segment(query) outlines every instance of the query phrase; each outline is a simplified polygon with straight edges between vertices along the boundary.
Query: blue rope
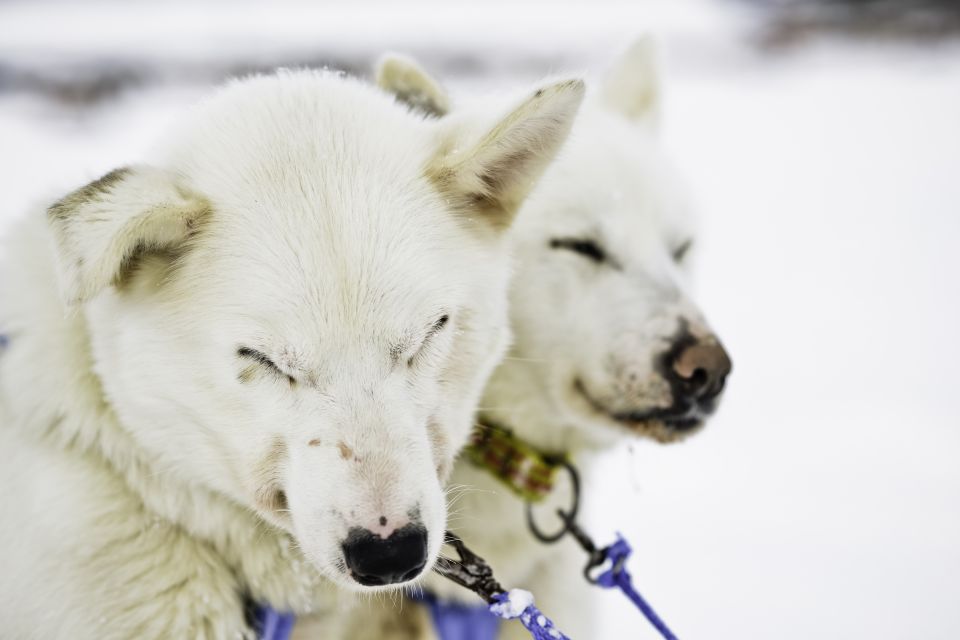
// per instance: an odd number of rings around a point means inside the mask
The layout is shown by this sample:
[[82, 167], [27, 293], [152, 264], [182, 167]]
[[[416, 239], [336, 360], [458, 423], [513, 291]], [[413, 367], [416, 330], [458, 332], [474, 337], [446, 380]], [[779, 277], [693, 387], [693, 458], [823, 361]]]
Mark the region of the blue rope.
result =
[[501, 619], [517, 619], [530, 633], [534, 640], [570, 640], [567, 636], [561, 633], [553, 624], [533, 603], [533, 596], [527, 591], [516, 589], [507, 592], [503, 592], [493, 595], [494, 601], [491, 605], [467, 605], [448, 600], [443, 600], [428, 592], [410, 595], [414, 600], [427, 605], [430, 611], [436, 634], [441, 640], [495, 640], [498, 636]]
[[[493, 595], [495, 601], [487, 609], [449, 603], [441, 603], [433, 595], [424, 595], [422, 599], [430, 608], [438, 636], [446, 640], [485, 640], [496, 636], [498, 621], [491, 614], [504, 619], [518, 619], [529, 632], [534, 640], [571, 640], [561, 632], [553, 624], [533, 603], [533, 596], [528, 592], [514, 588], [510, 592]], [[295, 614], [279, 612], [266, 604], [256, 607], [255, 622], [259, 640], [289, 640], [295, 621]]]
[[495, 602], [491, 604], [489, 608], [492, 613], [504, 619], [518, 619], [529, 632], [534, 640], [570, 640], [567, 636], [560, 632], [553, 624], [533, 603], [533, 596], [529, 592], [518, 589], [514, 589], [508, 592], [493, 595]]
[[293, 628], [295, 623], [295, 614], [287, 612], [279, 612], [268, 605], [260, 605], [256, 607], [255, 616], [255, 626], [258, 633], [258, 640], [289, 640]]
[[596, 583], [605, 588], [617, 587], [626, 595], [663, 637], [666, 640], [679, 640], [633, 586], [631, 577], [625, 566], [627, 560], [632, 552], [632, 548], [624, 538], [618, 534], [618, 540], [606, 549], [607, 558], [612, 562], [611, 568], [598, 576]]
[[474, 604], [465, 604], [452, 600], [440, 598], [430, 592], [418, 590], [408, 595], [414, 600], [426, 605], [429, 609], [437, 637], [443, 640], [497, 640], [501, 619], [491, 614], [488, 606], [482, 602]]

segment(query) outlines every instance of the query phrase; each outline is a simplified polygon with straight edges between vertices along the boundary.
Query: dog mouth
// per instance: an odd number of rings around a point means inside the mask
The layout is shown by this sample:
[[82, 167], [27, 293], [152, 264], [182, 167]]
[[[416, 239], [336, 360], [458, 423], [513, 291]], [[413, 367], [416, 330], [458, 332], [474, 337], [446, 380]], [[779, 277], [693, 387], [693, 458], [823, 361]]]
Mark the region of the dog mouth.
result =
[[634, 433], [640, 433], [648, 435], [660, 442], [673, 442], [698, 430], [712, 411], [712, 406], [686, 405], [676, 405], [665, 408], [655, 408], [639, 410], [613, 410], [592, 396], [581, 379], [577, 377], [572, 384], [576, 394], [585, 401], [595, 415], [601, 417], [607, 422], [612, 422]]

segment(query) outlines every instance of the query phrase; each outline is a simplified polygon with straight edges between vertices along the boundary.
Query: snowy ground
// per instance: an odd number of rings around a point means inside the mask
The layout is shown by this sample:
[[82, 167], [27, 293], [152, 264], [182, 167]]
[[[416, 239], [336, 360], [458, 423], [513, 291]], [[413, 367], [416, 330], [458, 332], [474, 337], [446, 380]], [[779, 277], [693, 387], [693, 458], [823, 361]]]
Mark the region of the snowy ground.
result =
[[[740, 38], [743, 17], [681, 2], [636, 5], [532, 4], [354, 5], [166, 4], [0, 4], [0, 224], [35, 202], [139, 157], [159, 132], [224, 70], [298, 61], [329, 62], [360, 69], [385, 48], [402, 48], [426, 58], [459, 89], [517, 82], [564, 68], [595, 69], [646, 24], [663, 34], [670, 74], [665, 137], [699, 200], [704, 230], [698, 265], [700, 300], [734, 356], [735, 370], [722, 411], [704, 434], [678, 447], [638, 444], [616, 456], [594, 499], [598, 539], [620, 527], [638, 548], [631, 566], [640, 586], [682, 638], [848, 638], [949, 640], [960, 637], [960, 426], [952, 404], [958, 380], [960, 304], [960, 47], [819, 42], [774, 55], [760, 55]], [[23, 78], [71, 78], [106, 61], [154, 71], [108, 100], [64, 106]], [[614, 594], [606, 594], [607, 620], [596, 637], [655, 637]]]

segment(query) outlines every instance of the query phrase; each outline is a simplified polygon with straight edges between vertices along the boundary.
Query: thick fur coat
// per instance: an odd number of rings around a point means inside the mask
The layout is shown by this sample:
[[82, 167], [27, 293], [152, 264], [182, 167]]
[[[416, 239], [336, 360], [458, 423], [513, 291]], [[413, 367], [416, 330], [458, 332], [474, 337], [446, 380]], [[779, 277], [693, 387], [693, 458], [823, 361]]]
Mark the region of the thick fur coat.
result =
[[292, 72], [235, 82], [198, 108], [146, 164], [120, 169], [27, 216], [7, 237], [0, 274], [0, 331], [8, 340], [0, 358], [0, 613], [5, 638], [233, 638], [253, 635], [242, 605], [247, 598], [299, 613], [338, 610], [344, 590], [375, 592], [389, 587], [360, 587], [342, 559], [342, 540], [357, 526], [384, 537], [413, 521], [427, 531], [428, 571], [442, 543], [447, 518], [443, 483], [470, 427], [483, 383], [508, 344], [508, 247], [502, 238], [529, 189], [564, 140], [584, 90], [579, 80], [545, 86], [497, 118], [426, 120], [373, 88], [331, 74]]

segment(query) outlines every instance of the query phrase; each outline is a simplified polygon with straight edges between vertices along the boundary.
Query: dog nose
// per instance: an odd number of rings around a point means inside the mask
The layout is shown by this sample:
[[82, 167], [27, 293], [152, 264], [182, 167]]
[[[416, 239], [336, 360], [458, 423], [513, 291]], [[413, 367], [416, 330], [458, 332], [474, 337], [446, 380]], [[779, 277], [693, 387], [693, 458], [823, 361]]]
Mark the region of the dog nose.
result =
[[680, 388], [690, 401], [708, 401], [719, 395], [724, 387], [725, 381], [732, 368], [731, 359], [721, 344], [713, 338], [705, 341], [698, 341], [684, 348], [676, 354], [671, 367], [671, 372], [680, 383]]
[[342, 546], [347, 566], [354, 580], [365, 586], [379, 586], [404, 582], [414, 579], [422, 572], [427, 560], [427, 531], [422, 525], [409, 524], [391, 533], [389, 537], [383, 538], [366, 529], [358, 527], [352, 528]]

